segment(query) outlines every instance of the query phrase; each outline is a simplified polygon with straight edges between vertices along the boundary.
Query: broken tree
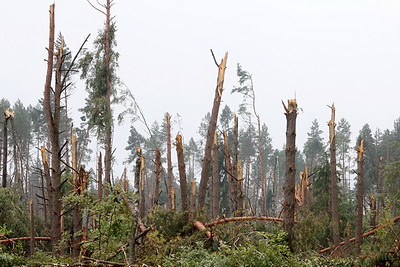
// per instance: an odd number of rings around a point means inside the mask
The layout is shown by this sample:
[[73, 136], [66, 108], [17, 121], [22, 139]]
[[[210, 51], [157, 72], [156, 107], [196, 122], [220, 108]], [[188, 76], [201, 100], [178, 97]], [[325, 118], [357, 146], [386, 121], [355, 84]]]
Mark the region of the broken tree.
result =
[[[227, 52], [219, 65], [215, 62], [218, 68], [218, 72], [217, 83], [211, 116], [211, 117], [208, 129], [202, 166], [201, 177], [199, 188], [198, 202], [198, 206], [199, 210], [203, 209], [204, 207], [207, 189], [207, 184], [209, 179], [210, 167], [212, 158], [211, 154], [214, 138], [214, 134], [216, 127], [218, 116], [220, 104], [222, 96], [223, 86], [228, 53]], [[215, 56], [213, 60], [215, 61]]]
[[287, 233], [287, 239], [290, 250], [293, 251], [293, 244], [294, 234], [293, 230], [294, 224], [295, 198], [295, 178], [296, 172], [295, 165], [296, 143], [295, 145], [296, 135], [297, 103], [295, 99], [288, 100], [288, 108], [282, 100], [282, 103], [285, 110], [285, 114], [287, 122], [286, 135], [286, 146], [285, 150], [286, 158], [286, 176], [284, 188], [283, 218], [284, 220], [283, 224], [285, 232]]

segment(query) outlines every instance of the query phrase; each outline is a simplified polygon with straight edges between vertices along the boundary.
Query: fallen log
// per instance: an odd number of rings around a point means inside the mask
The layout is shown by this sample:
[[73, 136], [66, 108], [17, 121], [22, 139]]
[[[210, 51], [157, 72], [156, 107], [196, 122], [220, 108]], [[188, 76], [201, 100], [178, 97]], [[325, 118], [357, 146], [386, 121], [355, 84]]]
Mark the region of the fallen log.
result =
[[[12, 238], [1, 240], [0, 239], [0, 243], [16, 242], [19, 241], [26, 241], [31, 240], [31, 237], [20, 237], [16, 238]], [[51, 238], [49, 237], [34, 237], [35, 240], [42, 241], [51, 241]]]
[[268, 217], [260, 216], [250, 216], [248, 217], [239, 217], [225, 218], [221, 219], [205, 224], [205, 227], [210, 227], [215, 226], [219, 224], [222, 224], [237, 221], [251, 221], [253, 220], [266, 221], [283, 222], [283, 219], [279, 218]]
[[[374, 229], [364, 233], [363, 235], [362, 233], [362, 238], [363, 238], [367, 237], [376, 233], [378, 229], [382, 229], [387, 227], [389, 225], [380, 225]], [[325, 248], [319, 251], [320, 254], [326, 253], [332, 249], [332, 247], [327, 247], [329, 248]], [[400, 216], [393, 218], [393, 223], [395, 223], [399, 221], [400, 220]], [[349, 240], [350, 243], [355, 241], [355, 237], [354, 237]], [[339, 246], [342, 246], [346, 244], [344, 241], [340, 243]]]
[[123, 263], [114, 262], [103, 260], [96, 259], [87, 257], [86, 256], [82, 256], [81, 261], [81, 263], [85, 264], [85, 266], [89, 264], [96, 264], [93, 266], [97, 266], [98, 264], [102, 265], [111, 266], [127, 266], [127, 264]]

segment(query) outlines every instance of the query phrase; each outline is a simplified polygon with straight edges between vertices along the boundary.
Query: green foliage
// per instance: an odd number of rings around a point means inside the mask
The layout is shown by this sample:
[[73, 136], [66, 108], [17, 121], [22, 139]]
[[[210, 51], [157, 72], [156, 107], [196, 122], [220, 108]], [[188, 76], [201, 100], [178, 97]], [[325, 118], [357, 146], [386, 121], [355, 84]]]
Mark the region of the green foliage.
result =
[[152, 225], [159, 233], [163, 238], [170, 239], [183, 234], [191, 230], [193, 226], [187, 224], [187, 220], [183, 214], [175, 211], [163, 209], [156, 205], [146, 218], [146, 225]]
[[0, 253], [0, 266], [5, 267], [22, 266], [26, 266], [27, 262], [27, 259], [23, 257], [15, 255], [15, 254], [4, 253]]
[[0, 224], [8, 230], [8, 237], [17, 237], [28, 236], [29, 230], [29, 218], [27, 212], [22, 204], [19, 199], [18, 194], [14, 192], [13, 188], [0, 188]]
[[300, 212], [298, 215], [297, 223], [295, 224], [294, 229], [295, 238], [294, 243], [295, 250], [301, 252], [303, 251], [316, 250], [322, 247], [325, 247], [329, 245], [326, 238], [328, 236], [330, 229], [330, 218], [326, 212], [319, 212], [315, 214], [310, 212]]
[[385, 167], [384, 172], [385, 182], [388, 199], [392, 205], [398, 209], [400, 209], [400, 178], [399, 180], [400, 174], [400, 160], [389, 164]]

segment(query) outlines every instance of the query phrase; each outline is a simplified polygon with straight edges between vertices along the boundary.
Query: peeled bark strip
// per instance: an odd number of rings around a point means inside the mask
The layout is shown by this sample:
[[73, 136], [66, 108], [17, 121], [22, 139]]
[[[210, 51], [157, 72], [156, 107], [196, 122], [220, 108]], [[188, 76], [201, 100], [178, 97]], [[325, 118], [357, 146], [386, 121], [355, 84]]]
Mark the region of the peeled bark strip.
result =
[[357, 256], [361, 253], [362, 235], [363, 210], [364, 188], [364, 140], [361, 140], [360, 145], [357, 150], [357, 174], [356, 197], [356, 215], [355, 238], [355, 252]]
[[338, 247], [340, 242], [339, 223], [339, 218], [338, 195], [337, 175], [336, 164], [336, 144], [335, 125], [336, 127], [335, 120], [335, 108], [333, 103], [331, 107], [331, 119], [328, 124], [329, 126], [330, 153], [330, 175], [331, 173], [330, 187], [331, 195], [330, 193], [331, 207], [331, 215], [332, 213], [331, 221], [333, 228], [333, 234], [334, 248]]
[[182, 136], [179, 134], [177, 134], [176, 139], [176, 147], [178, 163], [178, 167], [180, 180], [181, 198], [182, 204], [182, 212], [185, 212], [184, 213], [189, 211], [188, 202], [187, 182], [185, 166], [183, 151]]
[[295, 99], [288, 100], [288, 108], [282, 101], [285, 111], [285, 115], [287, 120], [286, 141], [286, 147], [285, 151], [286, 157], [286, 178], [284, 188], [284, 193], [283, 214], [284, 224], [283, 222], [284, 229], [287, 234], [287, 239], [290, 250], [293, 251], [293, 244], [294, 234], [293, 230], [294, 224], [295, 198], [295, 178], [296, 172], [295, 165], [296, 143], [295, 145], [296, 135], [297, 103]]
[[198, 204], [199, 210], [204, 208], [207, 189], [207, 185], [209, 177], [211, 159], [212, 143], [213, 145], [214, 134], [216, 127], [223, 88], [224, 79], [226, 66], [228, 53], [225, 53], [225, 55], [218, 67], [219, 70], [218, 73], [217, 83], [211, 116], [211, 118], [207, 133], [207, 137], [202, 167], [200, 184], [199, 189]]

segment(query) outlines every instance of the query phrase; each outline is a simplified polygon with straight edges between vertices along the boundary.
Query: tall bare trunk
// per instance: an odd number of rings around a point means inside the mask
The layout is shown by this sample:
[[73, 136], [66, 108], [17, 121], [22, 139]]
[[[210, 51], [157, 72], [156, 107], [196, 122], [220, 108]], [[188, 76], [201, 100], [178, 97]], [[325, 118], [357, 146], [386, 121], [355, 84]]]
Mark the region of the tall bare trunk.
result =
[[261, 208], [261, 215], [264, 216], [266, 215], [266, 190], [265, 185], [266, 187], [265, 177], [263, 167], [263, 155], [262, 148], [261, 131], [261, 127], [260, 118], [258, 114], [256, 114], [257, 119], [258, 131], [258, 142], [259, 162], [259, 169], [261, 185], [261, 203], [262, 201]]
[[379, 162], [378, 174], [377, 181], [377, 192], [378, 196], [376, 200], [377, 201], [376, 206], [377, 207], [376, 214], [379, 219], [379, 215], [380, 217], [382, 206], [383, 208], [382, 202], [383, 204], [383, 199], [382, 192], [383, 194], [382, 185], [382, 179], [383, 161], [383, 157], [380, 157]]
[[218, 151], [218, 139], [217, 132], [215, 132], [214, 135], [214, 141], [212, 153], [213, 163], [213, 168], [212, 185], [213, 183], [212, 190], [213, 188], [212, 195], [213, 200], [212, 213], [212, 217], [216, 219], [218, 215], [219, 216], [219, 183], [220, 181], [219, 176], [219, 172]]
[[142, 154], [141, 156], [140, 177], [140, 198], [139, 196], [140, 201], [139, 212], [141, 218], [143, 218], [145, 216], [146, 210], [146, 203], [145, 184], [146, 180], [145, 171], [145, 158]]
[[230, 196], [232, 209], [232, 213], [235, 214], [236, 206], [236, 185], [235, 178], [233, 175], [233, 170], [231, 160], [229, 147], [227, 134], [225, 130], [223, 133], [224, 141], [225, 157], [225, 161], [228, 174], [228, 178], [230, 186]]
[[211, 116], [210, 122], [207, 133], [207, 138], [205, 146], [204, 156], [202, 166], [201, 177], [199, 189], [198, 204], [199, 209], [203, 209], [204, 207], [207, 189], [207, 185], [209, 177], [211, 160], [211, 154], [213, 141], [217, 123], [220, 104], [222, 96], [223, 86], [226, 66], [228, 53], [225, 53], [225, 55], [221, 62], [218, 66], [218, 74], [217, 83]]
[[100, 151], [98, 161], [97, 175], [98, 191], [98, 199], [101, 200], [103, 196], [103, 190], [102, 173], [103, 172], [102, 165], [102, 154]]
[[105, 154], [104, 158], [105, 162], [104, 169], [104, 180], [107, 185], [104, 189], [104, 194], [107, 196], [109, 193], [108, 185], [109, 187], [111, 184], [111, 174], [112, 140], [112, 134], [111, 97], [111, 79], [110, 64], [111, 42], [110, 38], [111, 22], [110, 12], [111, 6], [111, 0], [107, 0], [106, 6], [105, 45], [105, 57], [106, 95], [106, 115], [108, 118], [105, 124]]
[[159, 186], [161, 178], [162, 169], [161, 160], [161, 153], [159, 149], [156, 149], [155, 156], [155, 179], [154, 198], [154, 204], [157, 205], [159, 204]]
[[337, 178], [336, 161], [336, 144], [335, 125], [336, 127], [335, 120], [335, 107], [332, 103], [331, 110], [331, 119], [328, 124], [329, 126], [330, 153], [330, 175], [331, 173], [330, 187], [331, 195], [330, 193], [331, 203], [331, 221], [333, 229], [333, 234], [334, 248], [338, 247], [340, 243], [339, 222], [338, 192]]
[[234, 216], [239, 216], [240, 211], [239, 207], [240, 207], [239, 203], [238, 194], [239, 189], [238, 186], [238, 166], [239, 150], [238, 146], [239, 142], [238, 140], [239, 136], [238, 125], [238, 118], [235, 112], [234, 116], [233, 135], [233, 140], [232, 171], [233, 177], [235, 184], [235, 199]]
[[357, 256], [361, 253], [362, 235], [363, 210], [364, 190], [364, 140], [361, 140], [360, 145], [357, 150], [357, 174], [356, 197], [356, 211], [355, 234], [355, 252]]
[[189, 206], [188, 201], [187, 182], [185, 164], [184, 160], [183, 149], [182, 136], [179, 134], [177, 134], [176, 139], [176, 147], [178, 163], [179, 176], [180, 180], [181, 197], [182, 205], [182, 212], [186, 213], [188, 216]]
[[35, 238], [34, 220], [34, 214], [33, 201], [31, 197], [29, 204], [30, 212], [30, 255], [31, 257], [34, 253], [35, 247], [34, 236]]
[[297, 107], [297, 103], [295, 99], [288, 100], [288, 107], [286, 107], [282, 100], [283, 107], [284, 106], [287, 123], [286, 138], [286, 147], [285, 151], [286, 157], [286, 178], [284, 188], [284, 193], [283, 214], [284, 224], [283, 222], [284, 229], [287, 234], [287, 238], [289, 247], [292, 252], [293, 250], [293, 246], [294, 234], [293, 230], [294, 224], [295, 198], [295, 180], [296, 170], [295, 165], [296, 143], [295, 145], [296, 137], [296, 129]]
[[167, 181], [168, 199], [168, 203], [167, 207], [172, 210], [172, 199], [173, 179], [172, 169], [171, 150], [171, 126], [170, 121], [171, 117], [169, 113], [168, 112], [165, 114], [166, 124], [167, 144]]
[[4, 117], [3, 132], [3, 161], [2, 180], [2, 186], [3, 188], [7, 187], [7, 165], [8, 157], [7, 159], [8, 153], [8, 129], [7, 125], [8, 121], [11, 117], [9, 111], [7, 110], [3, 110]]
[[[79, 204], [75, 204], [74, 208], [73, 209], [73, 219], [72, 217], [73, 225], [73, 229], [74, 237], [73, 235], [72, 256], [74, 257], [78, 257], [80, 252], [80, 248], [81, 236], [78, 236], [78, 232], [80, 232], [82, 227], [82, 221], [81, 208]], [[76, 135], [73, 135], [72, 138], [72, 169], [73, 167], [72, 174], [74, 188], [74, 192], [78, 195], [80, 195], [80, 182], [79, 184], [77, 169], [78, 171], [77, 164], [77, 159], [76, 155], [77, 149]]]

